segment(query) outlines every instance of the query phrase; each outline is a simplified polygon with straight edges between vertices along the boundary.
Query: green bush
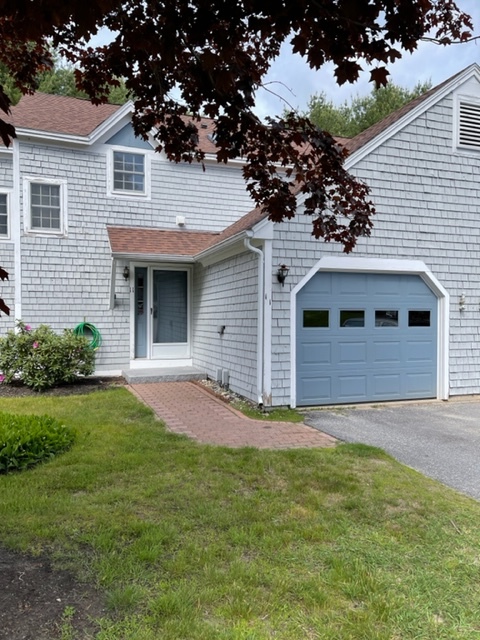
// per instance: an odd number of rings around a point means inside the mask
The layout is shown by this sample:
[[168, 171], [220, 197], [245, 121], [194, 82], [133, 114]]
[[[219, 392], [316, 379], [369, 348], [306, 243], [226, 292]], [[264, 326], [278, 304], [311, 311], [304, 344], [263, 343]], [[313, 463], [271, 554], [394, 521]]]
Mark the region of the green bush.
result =
[[57, 454], [69, 448], [74, 442], [75, 434], [72, 429], [63, 425], [55, 419], [49, 416], [25, 415], [19, 415], [4, 413], [0, 413], [0, 473], [6, 473], [13, 470], [21, 470], [34, 465], [44, 460], [53, 458]]
[[16, 380], [22, 381], [26, 386], [39, 391], [62, 384], [74, 382], [80, 376], [91, 375], [95, 367], [95, 352], [90, 348], [88, 339], [83, 336], [75, 335], [72, 330], [64, 330], [63, 335], [56, 334], [48, 325], [42, 325], [33, 330], [23, 322], [17, 322], [17, 331], [9, 331], [5, 337], [0, 339], [0, 368], [3, 382], [8, 384]]

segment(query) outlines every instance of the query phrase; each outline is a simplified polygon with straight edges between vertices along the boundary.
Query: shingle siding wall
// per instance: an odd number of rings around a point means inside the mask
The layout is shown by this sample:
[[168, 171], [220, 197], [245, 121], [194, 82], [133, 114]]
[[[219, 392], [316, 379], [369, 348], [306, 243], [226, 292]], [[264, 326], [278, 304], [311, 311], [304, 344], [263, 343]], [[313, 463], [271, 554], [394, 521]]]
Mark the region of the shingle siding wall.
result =
[[[97, 153], [22, 143], [20, 157], [21, 176], [66, 180], [68, 220], [66, 237], [45, 237], [39, 234], [25, 234], [25, 217], [22, 215], [22, 295], [24, 320], [33, 324], [48, 323], [57, 330], [75, 326], [84, 320], [95, 324], [103, 335], [104, 344], [97, 354], [98, 370], [119, 370], [128, 366], [130, 357], [130, 329], [129, 286], [120, 274], [124, 264], [119, 264], [116, 282], [116, 304], [114, 310], [109, 310], [111, 256], [106, 229], [107, 224], [176, 228], [175, 215], [185, 215], [188, 228], [215, 230], [222, 229], [248, 210], [249, 206], [240, 169], [210, 166], [205, 173], [196, 165], [174, 165], [156, 156], [152, 159], [152, 199], [138, 198], [121, 199], [107, 196], [107, 171], [106, 148], [99, 148]], [[20, 186], [22, 212], [28, 216], [28, 203], [23, 203], [23, 180]]]
[[11, 155], [4, 154], [0, 154], [0, 188], [12, 189], [13, 185], [13, 180], [12, 159]]
[[0, 244], [0, 266], [6, 270], [8, 274], [8, 280], [0, 281], [0, 296], [10, 308], [10, 317], [0, 313], [0, 335], [4, 334], [7, 330], [14, 328], [14, 313], [15, 301], [14, 297], [15, 293], [14, 287], [15, 283], [14, 252], [14, 245], [10, 242], [2, 241]]
[[[230, 376], [230, 389], [256, 401], [257, 339], [258, 258], [253, 253], [244, 253], [208, 267], [196, 266], [194, 278], [194, 307], [193, 320], [194, 364], [207, 372], [210, 377], [216, 378], [217, 368], [228, 369]], [[221, 324], [225, 326], [224, 336], [220, 336], [217, 329]]]
[[[452, 395], [480, 393], [480, 185], [480, 155], [453, 153], [453, 98], [447, 97], [356, 165], [352, 172], [369, 184], [377, 212], [371, 238], [361, 239], [351, 256], [423, 260], [451, 296], [450, 323], [450, 391]], [[290, 336], [289, 291], [323, 255], [342, 255], [341, 248], [312, 239], [310, 223], [299, 215], [297, 222], [277, 226], [274, 263], [290, 261], [290, 273], [284, 288], [274, 289], [274, 313], [280, 326], [274, 328], [273, 360], [274, 378], [274, 405], [289, 402], [290, 374]], [[466, 310], [460, 313], [458, 302], [461, 292], [466, 294]]]

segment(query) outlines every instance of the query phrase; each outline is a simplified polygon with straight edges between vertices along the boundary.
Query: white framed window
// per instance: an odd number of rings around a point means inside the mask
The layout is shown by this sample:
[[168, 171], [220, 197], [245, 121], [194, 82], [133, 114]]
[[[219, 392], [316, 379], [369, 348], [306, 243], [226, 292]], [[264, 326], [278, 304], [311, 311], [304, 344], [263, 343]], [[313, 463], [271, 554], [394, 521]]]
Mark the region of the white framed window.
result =
[[0, 191], [0, 240], [4, 240], [10, 238], [10, 224], [9, 220], [10, 202], [10, 194], [6, 191]]
[[10, 196], [9, 192], [4, 191], [0, 191], [0, 240], [4, 239], [8, 239], [10, 236], [9, 220], [10, 200]]
[[24, 179], [24, 200], [25, 228], [27, 232], [54, 235], [65, 235], [67, 218], [67, 185], [66, 180], [45, 178], [28, 177]]
[[107, 182], [109, 195], [131, 198], [144, 197], [149, 197], [150, 193], [150, 160], [148, 154], [139, 150], [126, 147], [128, 148], [113, 148], [109, 150], [107, 166], [108, 176]]

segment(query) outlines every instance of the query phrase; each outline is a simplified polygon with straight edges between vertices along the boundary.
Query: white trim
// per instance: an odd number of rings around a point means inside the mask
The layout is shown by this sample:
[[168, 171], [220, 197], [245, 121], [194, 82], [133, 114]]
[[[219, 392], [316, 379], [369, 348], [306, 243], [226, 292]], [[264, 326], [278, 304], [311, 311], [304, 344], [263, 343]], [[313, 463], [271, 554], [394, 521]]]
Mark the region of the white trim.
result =
[[[67, 193], [67, 180], [62, 178], [54, 178], [39, 176], [23, 176], [23, 209], [24, 227], [26, 234], [33, 235], [63, 237], [67, 237], [68, 221], [68, 209], [67, 204], [68, 200]], [[31, 184], [45, 184], [59, 187], [60, 207], [60, 229], [46, 229], [32, 228], [31, 223]]]
[[[126, 200], [137, 200], [147, 201], [151, 200], [151, 158], [154, 151], [123, 146], [112, 145], [107, 148], [106, 157], [106, 168], [107, 174], [106, 178], [107, 190], [107, 196], [111, 198]], [[114, 164], [113, 157], [115, 152], [126, 153], [134, 155], [143, 156], [144, 160], [144, 191], [140, 192], [136, 191], [120, 190], [115, 190], [113, 186], [114, 182]]]
[[96, 127], [96, 129], [88, 135], [84, 136], [80, 135], [69, 134], [31, 129], [23, 127], [15, 127], [17, 138], [21, 139], [26, 138], [36, 140], [42, 140], [50, 142], [68, 143], [77, 145], [88, 146], [97, 142], [101, 137], [115, 126], [120, 120], [133, 113], [133, 103], [129, 101]]
[[164, 360], [155, 360], [144, 358], [140, 358], [138, 359], [131, 359], [130, 362], [129, 368], [138, 370], [145, 369], [161, 369], [181, 367], [193, 367], [193, 358], [183, 358]]
[[108, 305], [109, 310], [113, 310], [115, 306], [115, 297], [116, 275], [116, 260], [112, 255], [111, 262], [110, 284], [109, 301], [109, 307]]
[[334, 257], [328, 256], [320, 259], [298, 283], [291, 291], [290, 298], [291, 383], [291, 406], [296, 408], [296, 307], [297, 295], [310, 280], [319, 272], [338, 272], [402, 274], [419, 275], [438, 299], [438, 310], [437, 351], [438, 355], [437, 378], [437, 399], [447, 400], [449, 396], [449, 294], [423, 261], [415, 260]]
[[257, 370], [256, 374], [257, 382], [257, 401], [259, 405], [263, 405], [264, 399], [264, 389], [263, 385], [264, 381], [263, 369], [264, 361], [264, 305], [265, 259], [264, 252], [259, 248], [252, 245], [251, 240], [254, 232], [250, 232], [244, 240], [244, 245], [248, 250], [258, 255], [258, 265], [257, 270], [258, 276], [257, 295], [258, 293], [257, 304]]
[[[436, 91], [429, 97], [425, 99], [416, 107], [410, 111], [396, 122], [376, 136], [358, 150], [353, 152], [345, 161], [344, 166], [346, 170], [350, 169], [401, 130], [449, 94], [457, 89], [469, 79], [474, 78], [480, 83], [480, 66], [475, 63], [468, 67], [461, 73], [456, 76], [442, 88]], [[306, 195], [302, 194], [299, 199], [302, 204]]]
[[[130, 368], [145, 368], [173, 366], [191, 366], [192, 356], [193, 322], [192, 316], [193, 300], [193, 285], [192, 266], [187, 264], [179, 265], [173, 265], [169, 263], [137, 261], [128, 262], [130, 273]], [[187, 315], [188, 341], [186, 345], [186, 352], [189, 355], [172, 357], [164, 356], [159, 358], [153, 357], [152, 324], [151, 314], [148, 311], [147, 330], [147, 356], [143, 358], [135, 358], [135, 267], [148, 268], [148, 287], [145, 301], [148, 307], [152, 302], [152, 281], [151, 274], [153, 270], [185, 271], [187, 275]], [[146, 363], [139, 365], [134, 363]]]
[[12, 205], [12, 190], [6, 188], [0, 187], [0, 195], [6, 195], [7, 223], [7, 234], [5, 235], [0, 234], [0, 242], [5, 241], [10, 241], [12, 233], [11, 232], [11, 223], [12, 217], [11, 213]]
[[20, 162], [20, 145], [17, 139], [14, 139], [12, 144], [13, 158], [12, 162], [13, 176], [13, 191], [12, 200], [11, 231], [14, 244], [14, 319], [17, 321], [22, 319], [22, 264], [21, 241], [21, 203], [20, 205], [21, 193]]
[[480, 150], [480, 142], [477, 146], [469, 145], [462, 145], [460, 141], [460, 103], [469, 104], [476, 107], [480, 107], [480, 99], [478, 95], [474, 95], [461, 93], [457, 93], [454, 97], [453, 110], [453, 151], [458, 154], [476, 157], [478, 157]]
[[269, 408], [272, 404], [272, 289], [273, 267], [273, 240], [265, 240], [264, 245], [264, 335], [263, 356], [264, 360], [263, 367], [263, 405]]

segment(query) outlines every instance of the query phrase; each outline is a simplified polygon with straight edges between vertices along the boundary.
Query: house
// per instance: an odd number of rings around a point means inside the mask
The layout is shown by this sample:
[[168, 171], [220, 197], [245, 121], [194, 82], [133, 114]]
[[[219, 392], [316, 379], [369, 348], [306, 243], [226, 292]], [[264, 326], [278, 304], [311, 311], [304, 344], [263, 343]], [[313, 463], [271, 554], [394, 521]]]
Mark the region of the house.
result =
[[[226, 166], [215, 163], [211, 121], [204, 120], [200, 127], [201, 142], [207, 153], [207, 171], [196, 165], [170, 163], [147, 142], [135, 138], [130, 125], [130, 105], [95, 107], [82, 100], [39, 94], [24, 97], [11, 114], [18, 136], [11, 149], [0, 148], [0, 264], [9, 271], [11, 281], [2, 284], [2, 295], [18, 317], [33, 325], [47, 323], [57, 330], [87, 322], [98, 328], [104, 341], [96, 356], [98, 373], [131, 375], [181, 366], [227, 381], [234, 391], [266, 405], [300, 406], [420, 398], [446, 399], [452, 395], [480, 393], [480, 67], [474, 64], [348, 142], [347, 168], [369, 184], [377, 211], [372, 237], [361, 239], [351, 255], [343, 255], [341, 247], [311, 238], [310, 220], [302, 214], [302, 199], [296, 219], [275, 225], [251, 204], [241, 176], [241, 159]], [[286, 265], [289, 271], [283, 283], [277, 279], [278, 265]], [[1, 332], [13, 326], [13, 318], [0, 317]]]

